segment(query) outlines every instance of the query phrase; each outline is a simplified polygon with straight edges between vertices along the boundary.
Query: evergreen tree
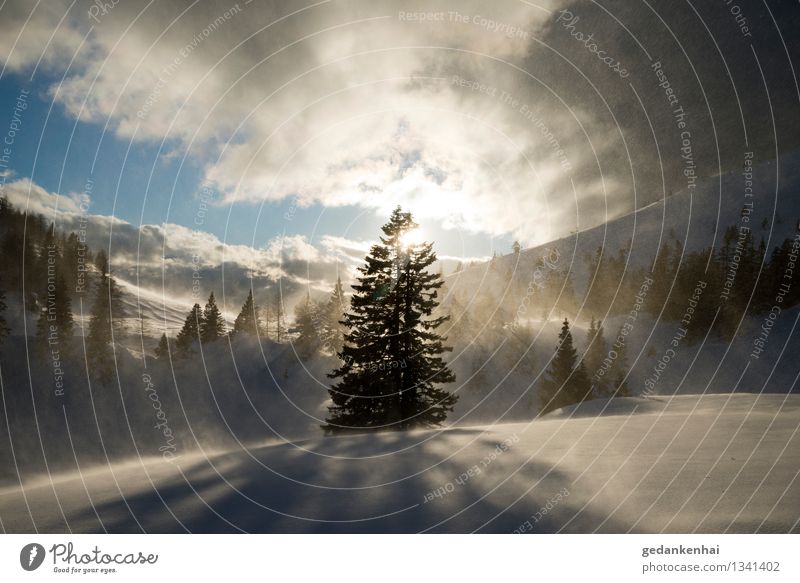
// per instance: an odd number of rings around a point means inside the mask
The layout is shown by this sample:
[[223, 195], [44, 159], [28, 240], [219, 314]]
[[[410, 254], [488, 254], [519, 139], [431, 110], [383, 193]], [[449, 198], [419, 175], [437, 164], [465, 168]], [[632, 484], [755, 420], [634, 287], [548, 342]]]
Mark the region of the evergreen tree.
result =
[[324, 311], [324, 321], [322, 322], [323, 340], [326, 348], [330, 349], [336, 354], [341, 353], [344, 342], [345, 327], [342, 322], [347, 306], [341, 281], [341, 278], [337, 278], [337, 282], [332, 292]]
[[568, 320], [564, 319], [555, 355], [552, 360], [545, 379], [539, 392], [540, 408], [540, 414], [544, 414], [553, 410], [580, 402], [590, 398], [591, 385], [583, 361], [578, 362], [577, 352], [574, 346]]
[[203, 312], [203, 316], [200, 325], [200, 336], [203, 343], [209, 343], [217, 340], [225, 334], [225, 323], [220, 311], [216, 303], [213, 291], [212, 291]]
[[[48, 286], [48, 279], [54, 279], [56, 266], [60, 263], [61, 251], [57, 243], [57, 240], [54, 223], [51, 223], [45, 232], [39, 247], [36, 259], [36, 268], [39, 280], [37, 283], [37, 290], [46, 290]], [[40, 297], [39, 302], [40, 307], [44, 306], [45, 300]]]
[[340, 380], [330, 390], [333, 405], [329, 407], [330, 415], [324, 428], [328, 432], [355, 430], [401, 429], [437, 426], [444, 422], [448, 412], [452, 410], [457, 397], [436, 385], [455, 381], [455, 376], [440, 356], [451, 349], [444, 346], [445, 339], [435, 331], [449, 316], [430, 317], [438, 304], [437, 291], [442, 285], [441, 277], [427, 270], [437, 259], [431, 243], [411, 244], [403, 236], [417, 227], [409, 213], [405, 213], [398, 207], [384, 226], [380, 242], [372, 247], [355, 285], [350, 307], [343, 320], [347, 327], [344, 347], [339, 356], [344, 363], [329, 376]]
[[176, 337], [176, 347], [179, 354], [183, 356], [188, 354], [194, 342], [200, 339], [200, 331], [204, 323], [202, 307], [196, 302], [186, 317], [183, 327]]
[[2, 344], [4, 340], [10, 333], [10, 329], [4, 316], [4, 313], [7, 309], [7, 304], [5, 298], [5, 291], [0, 288], [0, 344]]
[[295, 343], [296, 351], [301, 358], [306, 359], [312, 356], [318, 350], [320, 343], [320, 338], [315, 325], [318, 308], [307, 293], [305, 299], [297, 304], [295, 308], [295, 324], [299, 332], [299, 336]]
[[160, 339], [159, 343], [154, 352], [155, 358], [160, 360], [169, 358], [169, 341], [166, 333], [163, 333]]
[[252, 290], [250, 290], [237, 318], [235, 319], [232, 332], [234, 335], [242, 333], [257, 336], [259, 333], [259, 316], [258, 309], [253, 298]]
[[114, 331], [118, 331], [120, 318], [124, 315], [121, 299], [121, 293], [115, 281], [109, 272], [108, 260], [104, 251], [100, 249], [95, 258], [95, 265], [98, 271], [98, 280], [95, 293], [95, 298], [91, 313], [86, 344], [87, 355], [90, 361], [91, 369], [100, 376], [101, 380], [108, 381], [112, 371], [111, 366], [113, 362], [111, 347], [114, 336]]
[[37, 341], [42, 354], [48, 352], [48, 348], [60, 352], [61, 356], [69, 354], [73, 335], [74, 321], [71, 306], [71, 300], [65, 279], [58, 273], [55, 277], [51, 277], [43, 299], [44, 306], [40, 312], [37, 324]]

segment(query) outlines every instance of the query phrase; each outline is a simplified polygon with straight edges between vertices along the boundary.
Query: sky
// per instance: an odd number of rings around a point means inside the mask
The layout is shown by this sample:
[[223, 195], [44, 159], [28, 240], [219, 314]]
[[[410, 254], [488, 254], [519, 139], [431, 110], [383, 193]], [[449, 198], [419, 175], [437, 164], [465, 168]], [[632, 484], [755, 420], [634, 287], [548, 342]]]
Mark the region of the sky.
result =
[[[420, 2], [312, 0], [281, 2], [11, 1], [0, 5], [0, 134], [10, 141], [1, 180], [3, 192], [17, 206], [48, 214], [66, 229], [76, 228], [86, 213], [91, 244], [108, 248], [119, 276], [182, 294], [198, 261], [206, 273], [205, 285], [272, 285], [280, 278], [298, 289], [328, 290], [337, 276], [350, 278], [394, 206], [410, 209], [449, 270], [457, 263], [510, 252], [513, 240], [530, 247], [597, 225], [691, 187], [691, 176], [712, 177], [741, 166], [745, 151], [764, 161], [796, 149], [800, 140], [795, 125], [776, 122], [795, 112], [800, 95], [789, 59], [797, 56], [797, 12], [786, 2], [742, 6], [735, 15], [728, 2], [681, 4], [659, 2], [467, 1]], [[679, 127], [667, 85], [686, 116], [686, 128]], [[691, 171], [687, 170], [684, 132], [689, 131]]]

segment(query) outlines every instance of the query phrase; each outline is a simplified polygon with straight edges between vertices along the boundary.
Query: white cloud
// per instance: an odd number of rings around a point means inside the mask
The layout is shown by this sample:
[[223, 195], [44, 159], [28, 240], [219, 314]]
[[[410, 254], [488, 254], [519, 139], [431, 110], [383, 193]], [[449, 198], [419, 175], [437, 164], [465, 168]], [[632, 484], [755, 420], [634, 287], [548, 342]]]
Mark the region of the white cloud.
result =
[[55, 220], [60, 212], [68, 215], [76, 215], [81, 213], [82, 206], [87, 209], [91, 201], [89, 195], [74, 193], [63, 195], [49, 192], [27, 178], [22, 178], [3, 185], [0, 194], [4, 195], [16, 207], [31, 213], [43, 215], [46, 219]]
[[[447, 0], [432, 7], [428, 2], [339, 2], [311, 7], [274, 2], [228, 4], [120, 2], [95, 22], [88, 18], [89, 0], [82, 0], [57, 25], [69, 3], [53, 1], [31, 12], [25, 3], [12, 2], [2, 10], [0, 48], [14, 71], [32, 67], [55, 30], [42, 63], [56, 71], [75, 55], [63, 83], [52, 83], [49, 94], [71, 115], [88, 122], [108, 125], [120, 138], [160, 144], [165, 139], [166, 157], [188, 157], [203, 168], [204, 178], [220, 192], [220, 204], [246, 204], [297, 197], [301, 205], [356, 206], [384, 213], [399, 203], [422, 220], [439, 222], [447, 228], [510, 236], [526, 244], [539, 243], [633, 210], [632, 179], [620, 133], [599, 97], [575, 80], [582, 79], [558, 53], [575, 62], [594, 57], [562, 30], [552, 31], [552, 12], [565, 1], [494, 3]], [[441, 13], [440, 19], [416, 23], [398, 13]], [[660, 171], [644, 154], [647, 163], [638, 176], [641, 193], [644, 173]], [[30, 19], [12, 52], [11, 45], [30, 13]], [[611, 78], [613, 93], [628, 91]], [[617, 97], [599, 87], [602, 99]], [[644, 195], [656, 198], [659, 192], [647, 190]]]

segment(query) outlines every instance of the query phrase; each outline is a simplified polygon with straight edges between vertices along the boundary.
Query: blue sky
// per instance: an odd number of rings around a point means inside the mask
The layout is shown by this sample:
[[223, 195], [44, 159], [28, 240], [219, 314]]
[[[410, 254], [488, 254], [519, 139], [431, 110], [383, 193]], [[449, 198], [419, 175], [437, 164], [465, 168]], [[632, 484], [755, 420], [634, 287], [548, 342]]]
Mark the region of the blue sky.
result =
[[[91, 178], [91, 214], [113, 215], [134, 225], [173, 223], [210, 232], [228, 243], [261, 246], [278, 235], [304, 235], [312, 240], [328, 233], [359, 240], [370, 240], [376, 237], [382, 218], [378, 213], [350, 205], [334, 207], [314, 203], [306, 207], [299, 207], [291, 195], [280, 201], [247, 202], [230, 204], [215, 202], [202, 217], [202, 226], [197, 224], [200, 188], [203, 180], [202, 166], [207, 160], [193, 154], [183, 159], [185, 151], [177, 139], [164, 143], [121, 139], [111, 130], [105, 130], [102, 123], [80, 121], [66, 114], [63, 107], [49, 98], [48, 89], [59, 80], [49, 75], [41, 74], [32, 80], [27, 74], [7, 73], [0, 81], [0, 111], [12, 112], [20, 90], [30, 91], [29, 106], [22, 116], [22, 130], [15, 135], [10, 166], [15, 178], [28, 177], [48, 191], [61, 194], [85, 192]], [[425, 234], [436, 242], [441, 255], [472, 257], [508, 252], [512, 241], [509, 236], [490, 237], [485, 234], [452, 231], [433, 222], [425, 225]]]

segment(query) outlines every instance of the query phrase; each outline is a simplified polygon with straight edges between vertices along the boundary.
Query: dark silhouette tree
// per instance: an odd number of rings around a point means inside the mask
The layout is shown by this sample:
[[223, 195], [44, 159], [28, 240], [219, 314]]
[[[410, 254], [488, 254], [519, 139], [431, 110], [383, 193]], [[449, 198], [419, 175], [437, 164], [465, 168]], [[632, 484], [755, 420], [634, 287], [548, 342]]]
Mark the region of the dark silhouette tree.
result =
[[564, 319], [556, 351], [539, 392], [540, 408], [540, 414], [544, 414], [553, 410], [581, 402], [591, 397], [591, 385], [583, 362], [578, 360], [577, 352], [574, 346], [568, 320]]
[[157, 346], [154, 352], [154, 357], [160, 360], [163, 359], [167, 359], [169, 356], [169, 341], [166, 333], [163, 333]]
[[86, 350], [91, 370], [98, 374], [101, 380], [108, 381], [112, 371], [111, 366], [113, 362], [112, 347], [114, 332], [120, 330], [119, 321], [124, 315], [121, 299], [121, 293], [115, 281], [109, 272], [109, 266], [106, 253], [100, 249], [95, 258], [95, 265], [98, 271], [98, 278], [95, 294], [95, 298], [91, 313], [86, 343]]
[[253, 336], [257, 336], [260, 330], [259, 321], [259, 311], [254, 301], [251, 289], [239, 313], [234, 322], [232, 333], [233, 335], [240, 334], [248, 334]]
[[203, 343], [208, 343], [213, 342], [225, 335], [225, 323], [220, 311], [216, 303], [213, 290], [209, 297], [206, 305], [203, 311], [203, 316], [200, 325], [200, 337]]
[[201, 306], [196, 302], [186, 317], [183, 327], [179, 332], [176, 339], [176, 347], [179, 355], [184, 356], [189, 353], [194, 342], [200, 339], [200, 331], [203, 324], [203, 312]]
[[333, 404], [324, 429], [330, 433], [353, 430], [405, 429], [415, 427], [430, 427], [442, 424], [458, 398], [436, 385], [453, 382], [456, 377], [440, 356], [451, 348], [443, 346], [446, 339], [435, 331], [449, 316], [430, 317], [438, 305], [437, 290], [443, 285], [440, 276], [427, 270], [437, 259], [431, 243], [412, 244], [403, 236], [417, 227], [409, 213], [405, 213], [398, 207], [384, 226], [380, 242], [372, 247], [355, 285], [350, 307], [343, 319], [348, 330], [340, 357], [344, 364], [328, 376], [340, 380], [329, 390]]
[[4, 289], [0, 289], [0, 344], [3, 343], [5, 338], [9, 336], [11, 330], [7, 323], [4, 314], [7, 309], [6, 296]]

